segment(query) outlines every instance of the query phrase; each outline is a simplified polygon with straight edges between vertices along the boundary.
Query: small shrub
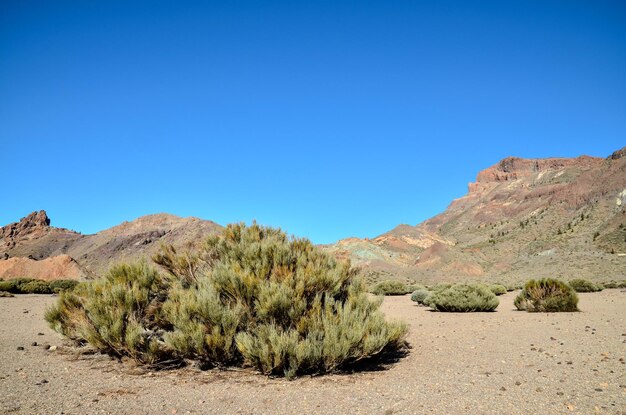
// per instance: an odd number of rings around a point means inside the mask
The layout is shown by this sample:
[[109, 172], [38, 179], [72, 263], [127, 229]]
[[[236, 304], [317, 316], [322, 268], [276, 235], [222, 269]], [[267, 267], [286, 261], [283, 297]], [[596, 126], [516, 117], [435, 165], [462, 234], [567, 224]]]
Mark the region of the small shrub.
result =
[[451, 287], [454, 284], [446, 283], [439, 283], [434, 286], [431, 286], [430, 289], [432, 291], [440, 291]]
[[606, 282], [603, 284], [604, 288], [609, 289], [619, 288], [618, 287], [618, 283], [615, 281], [609, 281], [611, 282]]
[[17, 278], [10, 280], [13, 281], [17, 284], [18, 287], [20, 287], [28, 283], [35, 281], [40, 281], [32, 278], [19, 277], [21, 278]]
[[595, 292], [602, 291], [603, 287], [592, 282], [584, 279], [573, 279], [567, 283], [577, 292]]
[[498, 284], [493, 284], [489, 286], [489, 289], [497, 296], [499, 296], [507, 293], [507, 289], [504, 285]]
[[428, 305], [437, 311], [454, 312], [464, 312], [493, 311], [498, 307], [499, 301], [494, 293], [485, 286], [480, 284], [458, 284], [433, 292], [431, 296], [427, 298]]
[[29, 278], [17, 278], [5, 281], [0, 281], [0, 291], [4, 291], [16, 294], [46, 294], [57, 293], [61, 291], [72, 289], [79, 283], [73, 280], [60, 280], [48, 282], [46, 281]]
[[411, 296], [411, 300], [418, 303], [418, 304], [425, 305], [425, 302], [427, 299], [431, 294], [432, 293], [428, 290], [424, 289], [420, 289], [414, 291]]
[[0, 281], [0, 291], [3, 291], [14, 294], [18, 293], [21, 291], [18, 289], [18, 285], [15, 281], [11, 280], [6, 280], [8, 281]]
[[53, 293], [53, 292], [48, 283], [44, 281], [38, 280], [34, 280], [23, 284], [19, 286], [20, 293], [25, 294], [49, 294]]
[[423, 285], [419, 284], [410, 284], [406, 286], [407, 293], [411, 293], [417, 290], [424, 290], [427, 288]]
[[382, 295], [386, 296], [397, 295], [404, 295], [410, 292], [405, 284], [399, 281], [391, 280], [387, 280], [379, 283], [370, 291], [376, 295]]
[[624, 280], [620, 282], [617, 284], [618, 289], [619, 288], [626, 288], [626, 280]]
[[51, 289], [54, 293], [58, 293], [62, 291], [70, 291], [74, 289], [79, 283], [78, 281], [74, 280], [70, 280], [60, 279], [62, 280], [57, 280], [49, 282], [49, 285]]
[[517, 309], [533, 312], [570, 312], [577, 311], [578, 297], [574, 289], [567, 284], [559, 280], [547, 278], [539, 280], [531, 280], [526, 283], [523, 290], [514, 300], [514, 304]]
[[14, 294], [13, 294], [9, 292], [4, 291], [0, 291], [0, 297], [14, 297]]

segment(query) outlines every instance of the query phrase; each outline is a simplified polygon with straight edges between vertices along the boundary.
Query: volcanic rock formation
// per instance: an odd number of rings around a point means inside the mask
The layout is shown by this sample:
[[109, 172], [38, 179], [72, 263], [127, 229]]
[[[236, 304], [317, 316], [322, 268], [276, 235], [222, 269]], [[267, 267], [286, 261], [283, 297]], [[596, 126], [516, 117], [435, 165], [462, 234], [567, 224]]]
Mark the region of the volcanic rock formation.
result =
[[91, 278], [103, 275], [112, 264], [125, 261], [133, 261], [148, 257], [158, 249], [161, 243], [172, 244], [179, 247], [204, 240], [206, 236], [219, 230], [221, 226], [209, 221], [196, 218], [182, 218], [167, 214], [148, 215], [133, 221], [124, 223], [92, 235], [85, 235], [65, 229], [52, 227], [45, 211], [32, 213], [18, 222], [10, 224], [0, 229], [0, 233], [3, 237], [4, 245], [0, 247], [0, 278], [29, 277], [46, 279], [67, 278]]
[[370, 280], [395, 278], [428, 282], [463, 280], [479, 280], [517, 282], [536, 277], [588, 278], [596, 280], [621, 279], [626, 276], [626, 160], [624, 147], [605, 159], [583, 156], [576, 158], [525, 159], [510, 157], [478, 173], [476, 182], [468, 184], [468, 194], [451, 202], [446, 211], [416, 226], [402, 225], [373, 239], [349, 238], [326, 247], [341, 257], [350, 258], [364, 269]]
[[[444, 212], [415, 226], [401, 225], [373, 239], [348, 238], [323, 247], [340, 258], [348, 258], [361, 267], [370, 281], [393, 278], [430, 283], [439, 281], [474, 280], [517, 282], [536, 277], [587, 278], [594, 280], [623, 279], [626, 274], [626, 147], [604, 159], [594, 157], [531, 159], [509, 157], [478, 173], [476, 182], [468, 184], [468, 194], [453, 201]], [[220, 230], [221, 226], [213, 222], [192, 217], [183, 218], [167, 214], [148, 215], [92, 235], [83, 235], [70, 230], [52, 227], [45, 211], [39, 211], [0, 229], [0, 277], [14, 276], [52, 278], [90, 278], [100, 276], [114, 263], [149, 257], [164, 242], [178, 247], [203, 241], [206, 236]]]

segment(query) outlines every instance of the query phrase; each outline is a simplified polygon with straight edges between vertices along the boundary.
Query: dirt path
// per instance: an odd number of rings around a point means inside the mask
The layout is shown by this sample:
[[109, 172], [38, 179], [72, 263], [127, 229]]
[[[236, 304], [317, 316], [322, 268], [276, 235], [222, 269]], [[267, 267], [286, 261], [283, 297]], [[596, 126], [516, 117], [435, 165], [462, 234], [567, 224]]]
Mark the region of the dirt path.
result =
[[533, 314], [513, 311], [513, 292], [503, 296], [497, 312], [461, 314], [435, 313], [414, 305], [408, 297], [387, 297], [383, 307], [389, 318], [402, 318], [410, 324], [409, 340], [413, 347], [409, 356], [384, 371], [302, 378], [294, 381], [271, 379], [246, 371], [199, 371], [192, 369], [147, 374], [127, 363], [119, 363], [99, 355], [77, 357], [62, 347], [55, 351], [46, 351], [42, 344], [63, 345], [62, 339], [48, 328], [42, 318], [45, 307], [55, 299], [49, 296], [22, 296], [0, 299], [0, 413], [39, 414], [194, 414], [218, 413], [267, 414], [289, 413], [376, 414], [531, 414], [592, 413], [626, 414], [626, 291], [606, 290], [600, 293], [580, 295], [581, 313]]

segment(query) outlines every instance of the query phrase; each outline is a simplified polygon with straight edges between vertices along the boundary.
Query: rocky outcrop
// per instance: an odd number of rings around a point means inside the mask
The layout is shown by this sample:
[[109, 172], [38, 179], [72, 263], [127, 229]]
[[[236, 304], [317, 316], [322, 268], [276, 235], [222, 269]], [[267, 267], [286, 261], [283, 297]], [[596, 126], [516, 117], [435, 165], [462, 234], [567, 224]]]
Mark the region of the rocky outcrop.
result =
[[[210, 221], [192, 217], [184, 218], [168, 214], [147, 215], [91, 235], [84, 235], [65, 229], [50, 226], [50, 220], [44, 210], [32, 213], [18, 222], [6, 226], [1, 229], [4, 244], [0, 248], [0, 261], [5, 270], [10, 269], [10, 275], [22, 272], [27, 274], [17, 276], [46, 275], [43, 269], [47, 266], [59, 271], [50, 271], [50, 275], [69, 275], [69, 279], [78, 274], [84, 277], [90, 278], [103, 275], [110, 266], [119, 262], [130, 262], [150, 257], [162, 244], [170, 244], [180, 247], [190, 244], [203, 242], [207, 236], [218, 231], [222, 227]], [[76, 264], [77, 269], [68, 264], [72, 263]], [[45, 261], [56, 258], [53, 262]], [[74, 262], [66, 262], [67, 258]], [[67, 264], [63, 266], [53, 264]]]
[[50, 220], [44, 210], [41, 210], [37, 212], [33, 212], [19, 221], [0, 228], [0, 237], [7, 246], [15, 246], [20, 240], [39, 237], [48, 232], [50, 225]]
[[583, 169], [587, 169], [595, 167], [601, 163], [602, 159], [586, 156], [582, 156], [574, 159], [562, 158], [534, 159], [525, 159], [514, 157], [505, 158], [495, 165], [484, 170], [478, 173], [477, 182], [500, 182], [511, 181], [529, 177], [534, 174], [541, 172], [562, 170], [562, 169], [575, 166]]
[[623, 278], [626, 273], [626, 167], [626, 148], [613, 153], [608, 159], [583, 156], [572, 158], [525, 159], [509, 157], [478, 173], [476, 182], [468, 184], [468, 194], [451, 202], [446, 211], [416, 226], [402, 225], [380, 236], [366, 240], [341, 241], [325, 248], [341, 257], [347, 257], [369, 274], [370, 280], [394, 278], [414, 280], [427, 283], [473, 279], [518, 283], [533, 277], [587, 278], [600, 281]]
[[626, 156], [626, 147], [623, 148], [612, 153], [608, 158], [614, 160], [620, 159], [625, 156]]
[[20, 257], [15, 257], [0, 261], [0, 278], [7, 279], [26, 277], [44, 280], [70, 279], [79, 280], [85, 276], [84, 272], [76, 261], [67, 255], [61, 255], [59, 256], [51, 257], [40, 261], [28, 258]]

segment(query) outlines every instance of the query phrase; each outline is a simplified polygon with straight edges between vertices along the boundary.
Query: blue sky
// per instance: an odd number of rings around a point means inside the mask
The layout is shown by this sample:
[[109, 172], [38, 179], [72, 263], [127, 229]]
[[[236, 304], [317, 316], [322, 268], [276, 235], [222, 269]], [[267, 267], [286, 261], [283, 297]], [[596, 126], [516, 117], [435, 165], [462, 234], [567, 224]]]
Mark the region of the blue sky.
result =
[[253, 2], [13, 1], [0, 2], [0, 145], [3, 171], [0, 224], [12, 222], [34, 210], [47, 209], [54, 225], [91, 233], [149, 213], [163, 212], [205, 218], [221, 223], [255, 220], [325, 244], [347, 236], [373, 237], [403, 223], [416, 224], [444, 210], [452, 199], [463, 195], [478, 171], [507, 156], [535, 157], [592, 155], [603, 157], [626, 144], [626, 3], [622, 1], [395, 1]]

